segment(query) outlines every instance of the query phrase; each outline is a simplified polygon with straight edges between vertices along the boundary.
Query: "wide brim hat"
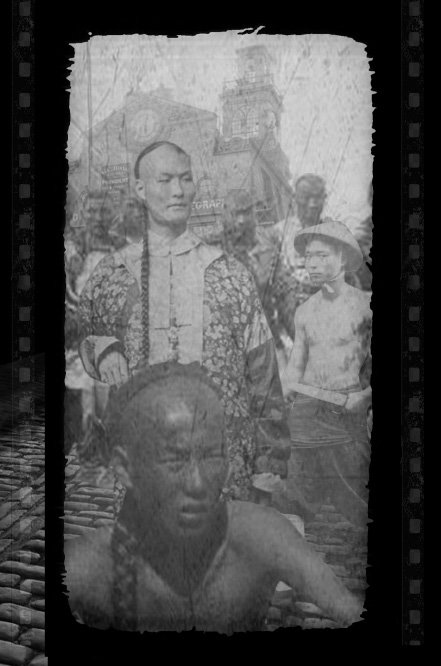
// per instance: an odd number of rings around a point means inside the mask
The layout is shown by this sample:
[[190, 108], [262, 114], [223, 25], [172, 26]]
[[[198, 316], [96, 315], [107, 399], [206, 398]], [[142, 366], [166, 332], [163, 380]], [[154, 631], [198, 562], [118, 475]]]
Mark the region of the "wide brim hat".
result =
[[340, 222], [325, 218], [325, 220], [320, 224], [305, 228], [298, 232], [294, 239], [294, 246], [298, 253], [303, 256], [306, 250], [306, 245], [312, 240], [331, 240], [333, 244], [337, 244], [341, 246], [345, 256], [345, 272], [354, 272], [358, 270], [363, 262], [363, 257], [362, 252], [358, 243], [346, 225]]

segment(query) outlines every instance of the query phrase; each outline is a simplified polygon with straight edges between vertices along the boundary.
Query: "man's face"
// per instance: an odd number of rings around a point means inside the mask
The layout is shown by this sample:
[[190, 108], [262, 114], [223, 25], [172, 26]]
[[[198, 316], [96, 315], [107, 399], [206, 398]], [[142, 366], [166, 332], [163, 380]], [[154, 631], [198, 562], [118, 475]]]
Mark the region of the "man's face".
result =
[[332, 280], [344, 270], [344, 263], [342, 250], [322, 240], [312, 240], [306, 245], [305, 262], [305, 266], [310, 276], [311, 281], [313, 285], [319, 286], [324, 283]]
[[148, 388], [136, 395], [126, 410], [123, 420], [125, 431], [130, 439], [130, 475], [138, 502], [147, 515], [153, 516], [158, 525], [175, 538], [200, 538], [211, 524], [219, 507], [219, 498], [227, 476], [228, 466], [223, 440], [224, 425], [222, 407], [212, 390], [200, 383], [197, 393], [193, 382], [184, 393], [182, 389], [170, 387], [167, 391]]
[[300, 181], [296, 187], [295, 198], [297, 209], [297, 213], [303, 227], [315, 225], [319, 223], [321, 214], [322, 213], [326, 197], [324, 189], [318, 186], [314, 186], [306, 181]]
[[195, 187], [192, 176], [190, 160], [187, 155], [178, 153], [172, 146], [160, 146], [142, 160], [140, 168], [140, 179], [136, 185], [137, 194], [146, 202], [151, 218], [158, 224], [168, 226], [176, 226], [185, 224], [190, 216], [192, 203], [195, 196]]
[[227, 212], [225, 224], [226, 224], [226, 231], [232, 235], [238, 240], [251, 240], [254, 238], [255, 228], [255, 220], [253, 207], [251, 206], [247, 208], [233, 208]]
[[90, 231], [94, 236], [101, 237], [105, 236], [107, 234], [113, 218], [114, 211], [111, 203], [108, 198], [91, 198], [86, 202], [85, 211], [86, 222]]

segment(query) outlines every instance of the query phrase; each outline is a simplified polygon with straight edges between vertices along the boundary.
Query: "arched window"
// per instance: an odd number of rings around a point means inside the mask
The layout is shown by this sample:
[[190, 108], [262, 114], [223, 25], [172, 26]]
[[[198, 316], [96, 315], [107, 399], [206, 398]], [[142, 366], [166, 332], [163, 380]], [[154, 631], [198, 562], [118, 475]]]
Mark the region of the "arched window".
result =
[[244, 113], [241, 111], [237, 111], [233, 117], [232, 122], [232, 135], [233, 137], [242, 135], [244, 131], [245, 119]]
[[251, 109], [247, 115], [246, 126], [246, 131], [248, 135], [257, 135], [259, 130], [259, 117], [257, 109]]

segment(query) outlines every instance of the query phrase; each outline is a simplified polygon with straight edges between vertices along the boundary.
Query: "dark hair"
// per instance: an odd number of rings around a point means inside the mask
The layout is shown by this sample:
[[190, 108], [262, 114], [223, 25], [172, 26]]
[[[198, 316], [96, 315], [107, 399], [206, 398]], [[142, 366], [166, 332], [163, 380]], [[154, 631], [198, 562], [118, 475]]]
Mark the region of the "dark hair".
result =
[[140, 177], [140, 164], [143, 158], [148, 154], [152, 152], [158, 148], [165, 145], [174, 148], [178, 154], [182, 154], [189, 157], [185, 150], [176, 144], [172, 142], [163, 140], [155, 142], [149, 145], [141, 151], [136, 160], [134, 168], [134, 174], [137, 181]]
[[[115, 628], [134, 631], [138, 630], [137, 623], [137, 542], [136, 537], [125, 524], [123, 519], [117, 520], [114, 525], [111, 542], [113, 569], [112, 603]], [[201, 382], [219, 396], [219, 388], [210, 378], [204, 368], [198, 362], [184, 365], [174, 362], [154, 365], [143, 369], [111, 396], [106, 412], [109, 418], [109, 426], [108, 436], [115, 436], [118, 425], [121, 419], [122, 411], [137, 393], [149, 386], [163, 382], [171, 382], [175, 383], [176, 379], [183, 378], [193, 381]], [[129, 494], [128, 501], [134, 501]]]
[[119, 436], [119, 430], [124, 410], [134, 397], [140, 392], [150, 386], [165, 383], [175, 384], [180, 378], [192, 382], [202, 384], [213, 391], [220, 400], [220, 388], [210, 377], [205, 369], [197, 362], [184, 365], [173, 361], [148, 366], [145, 362], [134, 376], [117, 390], [111, 393], [107, 407], [104, 421], [107, 440], [107, 449], [111, 452], [115, 441]]
[[[144, 359], [148, 362], [150, 349], [149, 330], [149, 259], [148, 232], [148, 208], [145, 206], [146, 220], [144, 226], [142, 259], [141, 264], [141, 292], [142, 320], [142, 354]], [[140, 177], [140, 165], [143, 158], [148, 154], [160, 147], [166, 145], [171, 147], [176, 150], [179, 154], [188, 155], [183, 149], [176, 144], [168, 141], [159, 141], [149, 145], [141, 151], [136, 160], [134, 168], [134, 174], [137, 181]]]
[[294, 188], [296, 190], [300, 183], [305, 182], [317, 188], [322, 190], [326, 195], [326, 185], [325, 181], [322, 177], [315, 174], [308, 173], [302, 175], [296, 180]]

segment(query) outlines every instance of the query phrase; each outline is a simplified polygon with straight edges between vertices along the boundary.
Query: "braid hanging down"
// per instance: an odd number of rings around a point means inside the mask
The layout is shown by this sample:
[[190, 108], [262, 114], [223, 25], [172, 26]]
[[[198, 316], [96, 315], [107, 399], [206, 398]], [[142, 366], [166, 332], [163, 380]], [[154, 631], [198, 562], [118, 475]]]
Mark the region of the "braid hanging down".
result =
[[[113, 530], [111, 546], [114, 570], [114, 583], [112, 591], [112, 598], [114, 617], [114, 627], [122, 630], [133, 631], [137, 630], [137, 573], [136, 538], [125, 525], [123, 521], [117, 519]], [[122, 410], [136, 393], [148, 384], [163, 379], [168, 376], [182, 374], [182, 369], [166, 364], [161, 364], [152, 368], [148, 367], [150, 351], [149, 318], [149, 285], [150, 265], [148, 231], [148, 210], [145, 206], [145, 221], [143, 235], [143, 247], [141, 265], [141, 300], [142, 322], [142, 353], [145, 370], [131, 380], [124, 386], [110, 397], [107, 413], [111, 415], [110, 422], [117, 425]], [[140, 179], [140, 163], [146, 155], [162, 145], [172, 145], [178, 152], [185, 153], [179, 146], [166, 141], [160, 141], [146, 147], [137, 158], [134, 169], [136, 179]], [[110, 423], [106, 433], [107, 440], [111, 451], [115, 431]], [[198, 375], [200, 379], [205, 376], [199, 371]], [[125, 501], [130, 503], [130, 496], [127, 496]]]

